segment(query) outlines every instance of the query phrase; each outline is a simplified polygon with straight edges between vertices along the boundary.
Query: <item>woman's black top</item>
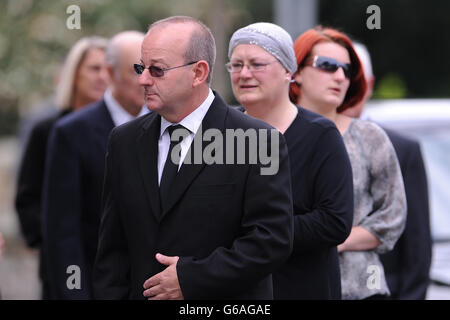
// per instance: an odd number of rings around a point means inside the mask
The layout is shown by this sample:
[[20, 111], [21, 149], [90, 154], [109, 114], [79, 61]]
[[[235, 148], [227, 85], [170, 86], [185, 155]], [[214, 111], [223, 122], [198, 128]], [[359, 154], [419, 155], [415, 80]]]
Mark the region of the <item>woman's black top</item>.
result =
[[315, 113], [298, 107], [298, 115], [284, 134], [288, 146], [291, 170], [294, 211], [294, 242], [293, 251], [288, 261], [278, 270], [273, 274], [274, 294], [274, 299], [341, 299], [341, 285], [337, 245], [345, 241], [351, 231], [353, 216], [353, 188], [351, 164], [342, 138], [334, 123]]

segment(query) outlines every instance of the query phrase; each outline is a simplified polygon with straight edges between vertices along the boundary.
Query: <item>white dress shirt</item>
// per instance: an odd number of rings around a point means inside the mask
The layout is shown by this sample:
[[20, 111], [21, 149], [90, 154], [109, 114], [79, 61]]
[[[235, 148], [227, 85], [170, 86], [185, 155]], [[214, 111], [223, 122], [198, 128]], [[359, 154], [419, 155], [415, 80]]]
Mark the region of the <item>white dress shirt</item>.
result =
[[209, 89], [209, 94], [202, 104], [178, 123], [172, 123], [161, 117], [160, 136], [158, 143], [158, 183], [160, 183], [163, 170], [168, 154], [170, 143], [170, 137], [167, 128], [172, 125], [180, 124], [191, 132], [180, 144], [181, 148], [180, 160], [178, 170], [179, 170], [193, 141], [194, 137], [213, 101], [215, 97], [211, 89]]
[[[108, 88], [105, 92], [104, 97], [105, 103], [108, 110], [115, 126], [118, 126], [123, 124], [136, 118], [127, 112], [115, 99], [112, 95], [111, 89]], [[141, 110], [137, 117], [147, 114], [149, 112], [148, 108], [144, 105]]]

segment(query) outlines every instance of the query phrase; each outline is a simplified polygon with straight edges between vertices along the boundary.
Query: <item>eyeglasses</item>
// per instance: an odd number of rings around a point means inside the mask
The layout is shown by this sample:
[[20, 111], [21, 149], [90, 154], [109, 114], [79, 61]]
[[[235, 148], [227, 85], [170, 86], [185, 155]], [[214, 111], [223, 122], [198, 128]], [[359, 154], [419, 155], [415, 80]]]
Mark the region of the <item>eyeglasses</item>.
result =
[[322, 56], [318, 56], [316, 55], [313, 59], [311, 64], [305, 63], [306, 66], [311, 66], [318, 69], [322, 70], [326, 72], [332, 73], [336, 72], [339, 68], [342, 68], [345, 76], [346, 78], [350, 79], [352, 75], [351, 64], [344, 64], [339, 62], [332, 58]]
[[187, 66], [191, 65], [198, 62], [199, 61], [194, 61], [192, 62], [178, 66], [164, 69], [159, 67], [154, 66], [150, 66], [146, 68], [144, 65], [140, 64], [134, 64], [133, 66], [136, 73], [136, 74], [140, 75], [145, 71], [143, 70], [148, 69], [151, 76], [154, 77], [160, 77], [164, 76], [165, 72], [170, 70]]
[[[278, 61], [274, 59], [274, 61], [266, 63], [260, 63], [250, 62], [247, 66], [248, 70], [251, 72], [257, 72], [264, 71], [268, 65]], [[245, 64], [244, 64], [240, 62], [228, 62], [225, 66], [230, 73], [237, 73], [241, 72]]]

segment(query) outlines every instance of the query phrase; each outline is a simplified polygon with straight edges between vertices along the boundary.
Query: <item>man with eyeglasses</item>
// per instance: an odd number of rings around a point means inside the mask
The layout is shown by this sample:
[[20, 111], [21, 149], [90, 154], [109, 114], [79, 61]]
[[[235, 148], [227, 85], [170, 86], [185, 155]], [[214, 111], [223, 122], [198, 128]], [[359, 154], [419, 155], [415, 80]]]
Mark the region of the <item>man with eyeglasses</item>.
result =
[[[261, 163], [224, 164], [220, 161], [212, 163], [187, 161], [198, 141], [204, 152], [209, 142], [203, 139], [202, 132], [213, 130], [225, 136], [226, 130], [266, 129], [268, 133], [273, 128], [226, 105], [217, 93], [210, 89], [211, 73], [215, 58], [215, 41], [209, 29], [200, 22], [190, 17], [171, 17], [151, 24], [143, 42], [140, 63], [134, 66], [145, 93], [145, 101], [148, 108], [155, 112], [113, 130], [109, 140], [106, 167], [103, 208], [98, 249], [94, 271], [94, 296], [99, 299], [144, 299], [155, 300], [196, 299], [273, 299], [271, 273], [286, 260], [292, 250], [292, 204], [287, 151], [283, 136], [276, 132], [279, 141], [279, 155], [279, 171], [271, 175], [261, 175]], [[218, 150], [226, 159], [228, 150]], [[232, 154], [235, 160], [239, 154]]]
[[101, 196], [105, 166], [105, 158], [108, 136], [113, 128], [148, 112], [142, 96], [143, 91], [138, 82], [138, 78], [134, 72], [132, 65], [139, 57], [144, 34], [137, 31], [125, 31], [116, 35], [109, 41], [106, 51], [106, 63], [111, 82], [102, 99], [73, 114], [68, 115], [56, 123], [50, 135], [47, 151], [47, 160], [44, 180], [43, 197], [43, 235], [52, 299], [92, 299], [92, 272], [97, 246], [101, 204]]

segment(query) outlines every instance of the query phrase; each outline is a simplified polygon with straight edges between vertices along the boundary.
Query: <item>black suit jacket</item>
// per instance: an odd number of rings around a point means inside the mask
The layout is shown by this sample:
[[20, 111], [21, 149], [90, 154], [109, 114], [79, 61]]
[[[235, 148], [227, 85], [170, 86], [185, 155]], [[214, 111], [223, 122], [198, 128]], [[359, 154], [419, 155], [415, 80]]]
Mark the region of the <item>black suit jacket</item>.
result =
[[380, 256], [385, 270], [386, 277], [391, 293], [391, 299], [425, 299], [429, 280], [429, 273], [431, 261], [432, 243], [430, 228], [430, 224], [427, 179], [419, 143], [414, 140], [405, 137], [393, 131], [385, 129], [395, 149], [401, 167], [405, 188], [408, 209], [405, 230], [392, 251]]
[[[164, 213], [160, 211], [157, 168], [158, 140], [160, 133], [160, 116], [153, 113], [114, 129], [109, 139], [104, 189], [104, 203], [94, 275], [94, 290], [97, 299], [143, 299], [143, 283], [149, 278], [165, 269], [155, 258], [156, 253], [180, 257], [177, 266], [178, 279], [185, 299], [272, 299], [273, 295], [271, 272], [284, 262], [291, 252], [293, 235], [291, 190], [287, 148], [282, 135], [276, 132], [279, 142], [279, 169], [277, 175], [260, 175], [261, 164], [243, 164], [239, 165], [219, 164], [183, 164], [173, 184], [168, 207]], [[202, 123], [202, 131], [216, 127], [225, 136], [225, 129], [272, 128], [265, 124], [228, 107], [216, 93], [215, 98]], [[227, 151], [225, 142], [221, 149], [226, 160]], [[198, 131], [190, 149], [200, 136]], [[203, 151], [210, 142], [202, 142]]]
[[[44, 245], [53, 297], [57, 299], [88, 299], [92, 297], [92, 270], [96, 252], [100, 217], [101, 197], [107, 140], [110, 132], [114, 125], [105, 103], [101, 100], [85, 108], [62, 119], [56, 123], [50, 135], [47, 156], [47, 162], [44, 181], [43, 202], [43, 227]], [[81, 289], [69, 289], [66, 282], [73, 272], [67, 274], [67, 266], [75, 265], [80, 268]]]

